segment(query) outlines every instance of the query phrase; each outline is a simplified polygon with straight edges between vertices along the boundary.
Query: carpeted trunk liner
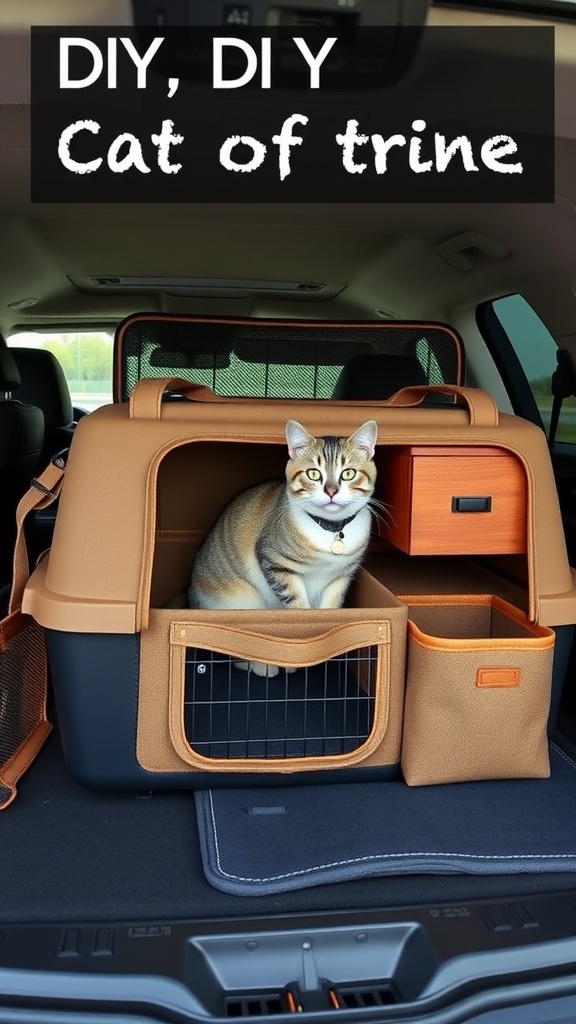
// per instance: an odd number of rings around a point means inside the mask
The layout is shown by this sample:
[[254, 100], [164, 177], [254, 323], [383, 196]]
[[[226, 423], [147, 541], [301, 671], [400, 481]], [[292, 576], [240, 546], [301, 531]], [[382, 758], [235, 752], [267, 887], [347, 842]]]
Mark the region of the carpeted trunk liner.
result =
[[[243, 917], [370, 909], [516, 897], [576, 889], [576, 873], [544, 873], [509, 876], [419, 875], [365, 878], [268, 896], [240, 897], [218, 891], [207, 882], [202, 868], [192, 793], [158, 793], [153, 796], [92, 791], [77, 784], [65, 769], [58, 734], [54, 734], [20, 784], [17, 800], [0, 815], [0, 871], [4, 881], [0, 903], [0, 922], [149, 921]], [[268, 790], [268, 796], [280, 795], [280, 790]]]

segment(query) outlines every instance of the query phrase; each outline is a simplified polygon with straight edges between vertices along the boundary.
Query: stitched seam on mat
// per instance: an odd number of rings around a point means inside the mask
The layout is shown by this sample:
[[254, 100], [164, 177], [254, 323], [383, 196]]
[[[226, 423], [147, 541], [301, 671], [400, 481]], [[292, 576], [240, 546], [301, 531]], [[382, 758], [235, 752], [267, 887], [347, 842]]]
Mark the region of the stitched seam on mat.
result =
[[406, 860], [424, 857], [481, 861], [513, 861], [520, 860], [541, 861], [571, 859], [576, 859], [576, 854], [545, 854], [535, 855], [529, 854], [507, 855], [484, 855], [453, 853], [437, 853], [430, 851], [425, 851], [402, 854], [377, 854], [331, 862], [306, 868], [271, 876], [250, 877], [237, 875], [226, 871], [221, 864], [217, 827], [211, 790], [209, 792], [210, 815], [212, 824], [213, 838], [217, 867], [222, 876], [242, 882], [271, 882], [283, 879], [305, 875], [332, 868], [373, 861], [396, 860]]

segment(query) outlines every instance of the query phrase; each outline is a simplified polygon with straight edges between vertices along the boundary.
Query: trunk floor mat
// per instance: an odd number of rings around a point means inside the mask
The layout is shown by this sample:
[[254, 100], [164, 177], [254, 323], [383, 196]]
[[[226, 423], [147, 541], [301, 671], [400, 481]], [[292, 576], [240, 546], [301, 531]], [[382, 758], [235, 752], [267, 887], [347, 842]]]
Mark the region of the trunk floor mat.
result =
[[576, 765], [555, 745], [551, 751], [552, 775], [545, 780], [505, 780], [410, 788], [400, 781], [326, 785], [303, 787], [208, 790], [195, 793], [203, 865], [207, 880], [217, 889], [240, 897], [273, 894], [324, 884], [384, 875], [461, 874], [485, 875], [576, 871]]

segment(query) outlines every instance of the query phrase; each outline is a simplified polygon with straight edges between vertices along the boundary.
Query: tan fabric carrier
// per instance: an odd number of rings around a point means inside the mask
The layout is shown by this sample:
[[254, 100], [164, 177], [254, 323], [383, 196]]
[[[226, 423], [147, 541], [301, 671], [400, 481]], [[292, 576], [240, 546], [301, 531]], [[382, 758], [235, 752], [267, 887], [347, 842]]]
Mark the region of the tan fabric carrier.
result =
[[[576, 621], [576, 579], [568, 564], [549, 455], [542, 431], [516, 417], [501, 414], [485, 392], [453, 386], [403, 389], [386, 402], [227, 399], [177, 378], [140, 380], [128, 401], [101, 408], [79, 423], [71, 450], [50, 554], [35, 570], [25, 590], [23, 609], [46, 628], [65, 754], [75, 776], [89, 784], [143, 789], [229, 785], [232, 778], [286, 783], [396, 773], [401, 758], [409, 784], [547, 773], [545, 725], [549, 707], [554, 632], [548, 628]], [[467, 515], [465, 546], [438, 564], [440, 574], [457, 564], [463, 574], [462, 594], [450, 595], [449, 620], [463, 609], [462, 630], [453, 641], [440, 616], [422, 620], [425, 607], [438, 611], [435, 598], [399, 599], [392, 566], [409, 565], [417, 573], [427, 554], [405, 554], [386, 532], [374, 536], [367, 567], [361, 571], [344, 608], [334, 611], [204, 612], [178, 607], [177, 595], [186, 588], [195, 551], [229, 498], [251, 483], [283, 475], [286, 458], [284, 423], [295, 416], [315, 435], [349, 434], [370, 417], [379, 424], [377, 496], [385, 501], [393, 475], [398, 513], [411, 498], [391, 470], [399, 453], [426, 450], [429, 466], [452, 451], [507, 462], [521, 483], [522, 525], [509, 549], [497, 545], [489, 572], [494, 598], [486, 599], [476, 556], [474, 521], [482, 524], [482, 554], [490, 556], [489, 517], [499, 510], [499, 495], [456, 488], [447, 521]], [[252, 659], [280, 665], [282, 674], [266, 681], [234, 668], [234, 661]], [[499, 604], [511, 577], [523, 599], [523, 612]], [[423, 405], [423, 399], [440, 394], [445, 404]], [[521, 744], [509, 743], [512, 732], [523, 735]], [[469, 509], [469, 500], [481, 498], [480, 508]], [[472, 727], [473, 743], [460, 741]], [[177, 400], [163, 401], [168, 392], [177, 393]]]

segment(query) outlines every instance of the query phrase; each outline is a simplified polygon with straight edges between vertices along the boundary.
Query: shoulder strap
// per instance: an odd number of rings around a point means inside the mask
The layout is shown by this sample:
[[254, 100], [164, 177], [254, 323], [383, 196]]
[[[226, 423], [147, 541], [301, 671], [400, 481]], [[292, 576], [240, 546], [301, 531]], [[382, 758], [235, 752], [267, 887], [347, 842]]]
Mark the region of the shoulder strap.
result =
[[13, 577], [9, 608], [9, 614], [21, 607], [24, 590], [30, 574], [27, 549], [24, 531], [24, 524], [27, 516], [35, 508], [42, 509], [51, 505], [57, 498], [60, 492], [65, 468], [67, 451], [55, 456], [39, 477], [32, 479], [30, 488], [23, 496], [18, 505], [16, 514], [17, 532], [13, 563]]

